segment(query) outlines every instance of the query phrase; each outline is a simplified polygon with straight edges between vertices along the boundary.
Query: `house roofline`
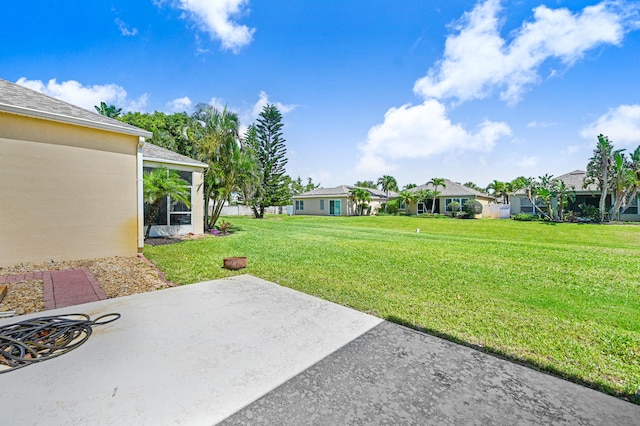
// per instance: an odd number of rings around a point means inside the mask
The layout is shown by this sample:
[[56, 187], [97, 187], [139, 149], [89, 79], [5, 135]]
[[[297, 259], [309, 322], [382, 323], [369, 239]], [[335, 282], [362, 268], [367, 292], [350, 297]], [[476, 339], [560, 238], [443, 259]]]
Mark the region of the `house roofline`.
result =
[[143, 155], [143, 161], [146, 161], [158, 163], [163, 163], [176, 165], [187, 166], [191, 167], [204, 169], [209, 167], [209, 165], [204, 163], [198, 164], [182, 161], [173, 160], [165, 159], [154, 157], [148, 157]]
[[43, 119], [58, 122], [96, 129], [108, 131], [135, 136], [139, 136], [147, 138], [153, 137], [152, 133], [145, 130], [129, 127], [114, 125], [71, 116], [22, 107], [0, 103], [0, 111], [28, 117]]

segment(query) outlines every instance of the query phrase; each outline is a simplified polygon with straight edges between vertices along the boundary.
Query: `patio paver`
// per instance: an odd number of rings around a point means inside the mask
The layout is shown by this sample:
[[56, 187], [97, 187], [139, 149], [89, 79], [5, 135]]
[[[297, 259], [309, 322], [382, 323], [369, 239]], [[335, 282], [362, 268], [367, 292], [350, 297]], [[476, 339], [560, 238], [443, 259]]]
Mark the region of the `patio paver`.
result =
[[82, 268], [56, 271], [42, 271], [0, 276], [0, 284], [11, 283], [27, 280], [42, 279], [44, 286], [44, 302], [46, 310], [66, 307], [107, 299], [107, 296], [89, 269], [85, 267]]

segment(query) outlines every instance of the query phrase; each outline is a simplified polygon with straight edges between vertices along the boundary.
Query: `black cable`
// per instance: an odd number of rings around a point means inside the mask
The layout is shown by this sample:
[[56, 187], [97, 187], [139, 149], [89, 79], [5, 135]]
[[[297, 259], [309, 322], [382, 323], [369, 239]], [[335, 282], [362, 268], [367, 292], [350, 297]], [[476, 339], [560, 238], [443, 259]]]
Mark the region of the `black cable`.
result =
[[[9, 371], [64, 354], [78, 347], [87, 341], [92, 333], [92, 326], [104, 325], [119, 319], [121, 315], [117, 313], [111, 313], [99, 317], [92, 321], [87, 314], [73, 314], [54, 316], [40, 317], [0, 327], [0, 374]], [[84, 319], [74, 319], [69, 317], [80, 317]], [[3, 369], [3, 365], [9, 367]], [[113, 317], [113, 318], [106, 320], [103, 319]]]

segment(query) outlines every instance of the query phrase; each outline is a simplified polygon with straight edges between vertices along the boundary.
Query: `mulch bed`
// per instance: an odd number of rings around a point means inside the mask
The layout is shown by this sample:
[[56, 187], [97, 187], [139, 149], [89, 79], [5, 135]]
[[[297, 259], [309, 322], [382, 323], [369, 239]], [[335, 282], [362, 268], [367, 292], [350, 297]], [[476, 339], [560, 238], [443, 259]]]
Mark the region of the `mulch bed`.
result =
[[[89, 269], [109, 298], [124, 296], [158, 290], [172, 286], [162, 279], [158, 270], [138, 257], [110, 257], [106, 258], [60, 262], [48, 262], [41, 264], [23, 264], [10, 267], [0, 267], [0, 275], [11, 275], [41, 271], [50, 271], [72, 269], [84, 267]], [[7, 295], [0, 304], [0, 311], [11, 311], [21, 308], [27, 313], [38, 312], [44, 310], [42, 279], [7, 283]]]

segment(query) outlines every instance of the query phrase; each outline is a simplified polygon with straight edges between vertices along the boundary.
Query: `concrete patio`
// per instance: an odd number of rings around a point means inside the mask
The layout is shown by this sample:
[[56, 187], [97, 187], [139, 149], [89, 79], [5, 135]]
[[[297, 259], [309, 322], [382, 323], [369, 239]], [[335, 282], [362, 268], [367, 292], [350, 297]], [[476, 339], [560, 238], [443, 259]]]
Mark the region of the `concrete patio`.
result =
[[[5, 424], [90, 425], [134, 424], [138, 425], [177, 424], [185, 425], [246, 424], [593, 424], [640, 425], [640, 407], [510, 362], [273, 284], [248, 275], [120, 298], [104, 300], [46, 312], [46, 315], [84, 313], [94, 318], [115, 311], [123, 316], [113, 323], [97, 327], [87, 343], [65, 355], [0, 375], [0, 410]], [[43, 314], [35, 314], [0, 321], [3, 325]]]

